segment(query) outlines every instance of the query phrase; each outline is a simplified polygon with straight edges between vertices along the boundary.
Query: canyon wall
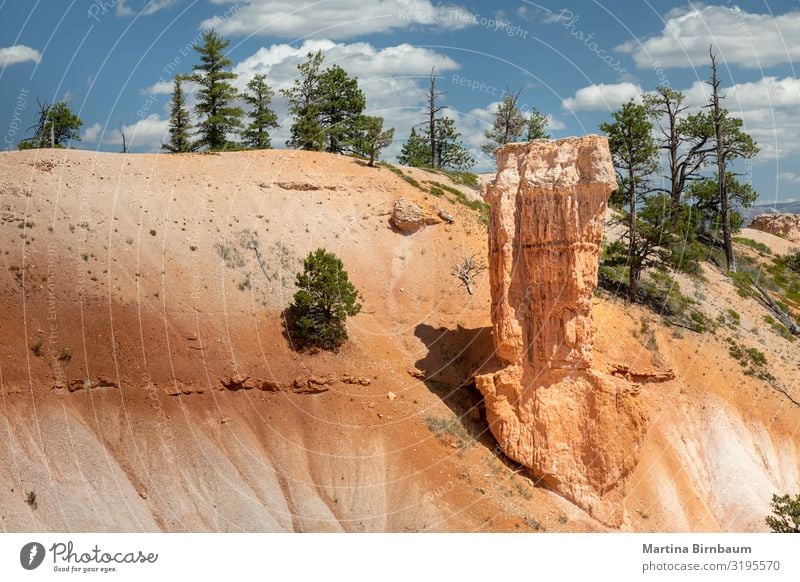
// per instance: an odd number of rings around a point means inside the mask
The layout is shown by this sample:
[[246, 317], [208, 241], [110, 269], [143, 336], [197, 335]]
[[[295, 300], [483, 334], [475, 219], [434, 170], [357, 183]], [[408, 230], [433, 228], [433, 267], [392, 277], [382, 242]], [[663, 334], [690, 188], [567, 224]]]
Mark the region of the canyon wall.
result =
[[609, 525], [618, 526], [623, 520], [622, 502], [627, 478], [635, 467], [646, 424], [646, 416], [638, 397], [638, 386], [591, 368], [592, 327], [591, 306], [597, 283], [598, 262], [607, 200], [617, 183], [606, 138], [597, 136], [506, 145], [497, 153], [497, 177], [484, 186], [484, 195], [492, 210], [489, 232], [489, 260], [496, 369], [476, 377], [476, 384], [484, 397], [490, 428], [506, 455], [530, 468], [543, 483]]

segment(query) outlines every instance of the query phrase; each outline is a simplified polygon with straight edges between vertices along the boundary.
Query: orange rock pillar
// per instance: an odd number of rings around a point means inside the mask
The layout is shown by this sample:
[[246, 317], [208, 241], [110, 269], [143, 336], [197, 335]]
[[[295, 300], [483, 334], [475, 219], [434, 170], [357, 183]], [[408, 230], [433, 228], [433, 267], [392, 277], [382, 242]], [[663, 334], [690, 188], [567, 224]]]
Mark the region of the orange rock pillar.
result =
[[475, 382], [484, 396], [490, 427], [505, 454], [530, 468], [546, 484], [608, 525], [619, 525], [623, 518], [622, 501], [627, 476], [635, 465], [645, 426], [645, 417], [634, 386], [591, 369], [592, 326], [591, 303], [597, 284], [598, 263], [607, 200], [617, 183], [606, 138], [598, 136], [506, 145], [497, 154], [497, 177], [485, 186], [484, 196], [491, 207], [489, 234], [489, 263], [497, 370], [477, 377]]

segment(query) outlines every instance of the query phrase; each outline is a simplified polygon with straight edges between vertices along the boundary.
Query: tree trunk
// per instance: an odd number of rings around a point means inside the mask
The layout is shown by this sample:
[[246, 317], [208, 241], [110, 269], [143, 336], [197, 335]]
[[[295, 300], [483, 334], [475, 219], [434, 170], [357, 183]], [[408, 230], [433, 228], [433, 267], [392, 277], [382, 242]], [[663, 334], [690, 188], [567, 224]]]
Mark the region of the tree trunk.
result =
[[629, 234], [628, 262], [629, 268], [629, 291], [628, 295], [629, 301], [634, 301], [638, 285], [639, 274], [638, 269], [634, 265], [634, 261], [636, 245], [636, 198], [633, 168], [629, 168], [629, 190], [628, 194], [629, 212], [628, 222]]

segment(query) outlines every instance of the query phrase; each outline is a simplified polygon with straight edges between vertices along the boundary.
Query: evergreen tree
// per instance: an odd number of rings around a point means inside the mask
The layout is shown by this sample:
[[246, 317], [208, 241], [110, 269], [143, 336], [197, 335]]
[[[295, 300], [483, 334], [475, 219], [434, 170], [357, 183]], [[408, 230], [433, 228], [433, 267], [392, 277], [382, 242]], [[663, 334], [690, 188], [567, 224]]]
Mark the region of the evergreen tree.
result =
[[461, 170], [467, 170], [475, 164], [475, 161], [463, 146], [460, 139], [460, 135], [455, 128], [455, 122], [450, 118], [444, 117], [437, 124], [437, 131], [435, 139], [436, 149], [436, 168], [442, 169]]
[[789, 495], [779, 496], [773, 494], [771, 505], [773, 515], [765, 517], [766, 524], [771, 528], [773, 533], [800, 533], [800, 493], [794, 499]]
[[[722, 231], [724, 219], [719, 202], [719, 186], [715, 178], [709, 178], [692, 183], [687, 190], [693, 209], [699, 220], [699, 227], [704, 235], [715, 241]], [[725, 189], [729, 199], [729, 222], [732, 234], [738, 232], [744, 225], [744, 217], [739, 210], [750, 207], [757, 200], [757, 194], [750, 184], [738, 181], [732, 174], [727, 174], [728, 183]]]
[[53, 104], [39, 103], [39, 109], [37, 123], [31, 128], [34, 133], [33, 137], [22, 141], [18, 145], [19, 149], [44, 148], [52, 147], [57, 148], [68, 147], [71, 141], [80, 141], [80, 130], [83, 122], [64, 101]]
[[[436, 126], [436, 134], [433, 141], [435, 154], [433, 160], [435, 169], [466, 170], [474, 165], [475, 161], [461, 143], [460, 135], [455, 128], [455, 122], [450, 118], [445, 117], [437, 120]], [[427, 125], [420, 134], [413, 129], [398, 158], [401, 164], [417, 167], [430, 167], [428, 161], [431, 157], [429, 129]]]
[[713, 132], [709, 116], [705, 113], [683, 116], [688, 107], [684, 105], [685, 95], [662, 84], [655, 92], [644, 97], [644, 103], [650, 117], [656, 122], [661, 135], [658, 141], [658, 146], [665, 154], [668, 165], [668, 173], [665, 177], [669, 184], [669, 189], [665, 191], [669, 194], [675, 211], [681, 206], [684, 192], [691, 181], [699, 179], [699, 172], [705, 164], [712, 149], [709, 145]]
[[301, 349], [308, 347], [336, 350], [348, 339], [345, 323], [347, 317], [353, 316], [360, 312], [361, 306], [358, 302], [358, 293], [349, 279], [340, 259], [320, 248], [305, 258], [303, 272], [297, 274], [296, 285], [299, 289], [295, 294], [287, 312], [287, 330], [296, 348]]
[[326, 143], [326, 136], [319, 119], [322, 96], [321, 79], [321, 69], [324, 58], [321, 50], [314, 53], [308, 53], [306, 61], [298, 65], [299, 76], [294, 79], [292, 87], [281, 91], [288, 101], [290, 112], [294, 118], [294, 122], [291, 127], [290, 139], [286, 142], [287, 146], [299, 149], [315, 151], [322, 151]]
[[398, 162], [403, 165], [414, 167], [429, 167], [430, 159], [430, 143], [426, 136], [417, 133], [416, 129], [412, 128], [411, 132], [408, 139], [404, 144], [398, 157]]
[[249, 113], [251, 121], [243, 132], [244, 144], [253, 149], [271, 149], [270, 129], [278, 128], [277, 116], [270, 106], [274, 93], [266, 81], [266, 74], [257, 74], [247, 83], [247, 90], [243, 96], [245, 101], [252, 107]]
[[236, 74], [228, 70], [232, 63], [223, 51], [230, 43], [213, 31], [209, 31], [203, 34], [201, 45], [192, 46], [200, 55], [201, 64], [193, 66], [194, 73], [186, 78], [200, 85], [198, 96], [199, 100], [196, 109], [201, 120], [198, 126], [199, 139], [196, 146], [205, 147], [213, 151], [222, 150], [229, 146], [228, 135], [241, 129], [241, 119], [244, 113], [242, 109], [233, 104], [240, 95], [230, 82], [236, 78]]
[[356, 78], [351, 78], [339, 65], [334, 65], [323, 72], [320, 76], [320, 103], [318, 111], [319, 123], [325, 133], [326, 140], [325, 151], [332, 153], [341, 153], [351, 148], [359, 128], [362, 113], [366, 105], [365, 97], [359, 86]]
[[526, 129], [527, 121], [524, 114], [517, 106], [521, 90], [514, 94], [510, 93], [507, 88], [504, 96], [494, 113], [493, 125], [483, 133], [488, 140], [481, 147], [482, 151], [491, 156], [495, 156], [498, 149], [502, 146], [518, 140]]
[[717, 69], [716, 58], [712, 50], [709, 51], [712, 71], [712, 76], [708, 83], [712, 90], [709, 106], [713, 131], [713, 156], [716, 162], [717, 170], [718, 201], [723, 235], [723, 241], [728, 271], [735, 272], [736, 268], [733, 244], [733, 230], [731, 218], [731, 194], [728, 190], [729, 180], [729, 164], [733, 161], [740, 158], [748, 159], [757, 155], [759, 149], [754, 140], [742, 130], [743, 124], [742, 119], [731, 117], [728, 111], [720, 106], [720, 100], [719, 87], [721, 83], [717, 75]]
[[169, 129], [169, 140], [166, 144], [162, 144], [162, 149], [173, 153], [189, 152], [194, 150], [189, 133], [191, 127], [189, 113], [186, 107], [186, 99], [182, 87], [182, 82], [180, 78], [176, 77], [174, 81], [170, 112]]
[[527, 122], [526, 141], [532, 141], [538, 139], [552, 139], [547, 129], [548, 123], [547, 117], [535, 108], [531, 108]]
[[363, 116], [359, 119], [357, 135], [354, 144], [354, 148], [355, 152], [369, 159], [368, 166], [373, 167], [375, 160], [380, 156], [380, 152], [391, 144], [394, 136], [394, 127], [383, 131], [383, 118], [379, 117]]
[[[631, 101], [623, 106], [621, 110], [612, 114], [614, 122], [602, 124], [600, 129], [607, 134], [614, 164], [617, 171], [619, 186], [613, 200], [619, 204], [623, 220], [624, 238], [627, 242], [627, 263], [629, 270], [629, 300], [635, 300], [641, 274], [654, 251], [647, 225], [637, 216], [639, 207], [645, 203], [653, 191], [650, 187], [650, 175], [657, 169], [657, 149], [652, 133], [652, 126], [648, 119], [646, 108]], [[664, 219], [655, 222], [665, 224], [671, 221]], [[650, 214], [659, 214], [657, 210]]]

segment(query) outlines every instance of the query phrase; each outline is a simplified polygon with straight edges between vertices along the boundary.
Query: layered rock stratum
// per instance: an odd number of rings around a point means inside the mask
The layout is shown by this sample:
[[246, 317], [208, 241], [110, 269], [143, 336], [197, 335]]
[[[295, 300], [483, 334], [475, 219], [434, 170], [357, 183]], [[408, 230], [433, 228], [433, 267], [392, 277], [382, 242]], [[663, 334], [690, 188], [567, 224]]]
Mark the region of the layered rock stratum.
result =
[[778, 236], [795, 243], [800, 243], [800, 214], [778, 213], [772, 214], [764, 214], [756, 216], [751, 223], [750, 228]]
[[608, 525], [620, 525], [624, 516], [622, 504], [627, 478], [634, 469], [645, 430], [646, 414], [638, 398], [638, 386], [591, 368], [591, 351], [593, 338], [592, 299], [597, 283], [598, 260], [607, 200], [617, 183], [606, 138], [588, 137], [507, 145], [498, 152], [496, 178], [484, 186], [484, 196], [492, 208], [489, 235], [489, 265], [497, 370], [476, 377], [476, 384], [484, 397], [490, 427], [504, 453], [532, 470], [540, 480]]

